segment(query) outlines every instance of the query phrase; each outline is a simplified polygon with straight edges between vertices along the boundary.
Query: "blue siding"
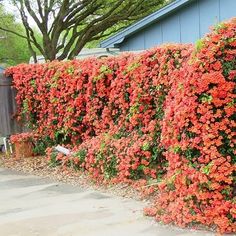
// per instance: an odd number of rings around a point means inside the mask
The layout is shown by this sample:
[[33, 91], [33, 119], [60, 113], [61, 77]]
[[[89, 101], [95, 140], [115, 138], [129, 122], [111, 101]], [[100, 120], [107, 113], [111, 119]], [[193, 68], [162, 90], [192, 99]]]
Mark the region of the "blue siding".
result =
[[151, 25], [147, 26], [142, 30], [140, 30], [134, 34], [127, 37], [122, 43], [118, 44], [118, 47], [123, 51], [141, 50], [150, 48], [160, 44], [173, 42], [174, 43], [194, 43], [198, 39], [204, 36], [208, 32], [210, 27], [216, 24], [220, 21], [228, 19], [236, 16], [236, 0], [195, 0], [184, 6], [183, 7], [159, 20], [155, 23]]
[[136, 35], [133, 38], [132, 36], [130, 37], [126, 40], [120, 45], [120, 50], [123, 51], [130, 51], [143, 50], [147, 48], [145, 44], [145, 34], [144, 32], [140, 32], [140, 33]]
[[197, 1], [183, 8], [180, 12], [180, 17], [181, 37], [181, 43], [190, 43], [194, 42], [198, 37], [199, 39], [200, 33], [199, 14], [199, 10], [198, 1]]
[[128, 43], [124, 41], [119, 47], [121, 51], [132, 51], [132, 47], [130, 50], [129, 47]]
[[145, 48], [152, 47], [156, 46], [154, 45], [161, 44], [163, 42], [162, 31], [162, 25], [160, 24], [156, 25], [155, 27], [151, 26], [147, 27], [144, 33], [145, 44]]
[[128, 44], [129, 48], [132, 48], [132, 50], [141, 50], [145, 49], [144, 44], [145, 46], [144, 41], [144, 36], [143, 32], [139, 32], [141, 33], [135, 36], [136, 37], [131, 37], [129, 40]]
[[236, 0], [220, 0], [220, 21], [222, 21], [236, 16]]
[[178, 14], [171, 15], [164, 20], [163, 20], [162, 24], [163, 42], [167, 43], [176, 42], [180, 42], [181, 39], [180, 34], [180, 29], [179, 14], [177, 13]]
[[210, 0], [204, 1], [206, 0], [200, 0], [199, 3], [200, 30], [200, 37], [203, 37], [209, 30], [210, 26], [216, 25], [220, 20], [219, 17], [219, 0]]

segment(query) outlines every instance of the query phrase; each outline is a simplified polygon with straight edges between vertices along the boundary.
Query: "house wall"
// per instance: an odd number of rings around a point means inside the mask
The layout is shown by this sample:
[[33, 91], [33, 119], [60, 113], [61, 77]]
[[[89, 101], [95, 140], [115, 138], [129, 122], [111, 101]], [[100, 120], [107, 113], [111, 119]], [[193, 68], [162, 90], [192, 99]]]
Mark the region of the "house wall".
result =
[[165, 17], [157, 22], [149, 26], [126, 39], [122, 43], [118, 45], [121, 51], [127, 51], [140, 50], [147, 49], [160, 44], [167, 43], [193, 43], [198, 39], [204, 36], [209, 30], [210, 26], [214, 25], [221, 21], [234, 17], [236, 17], [236, 0], [195, 0], [187, 5]]

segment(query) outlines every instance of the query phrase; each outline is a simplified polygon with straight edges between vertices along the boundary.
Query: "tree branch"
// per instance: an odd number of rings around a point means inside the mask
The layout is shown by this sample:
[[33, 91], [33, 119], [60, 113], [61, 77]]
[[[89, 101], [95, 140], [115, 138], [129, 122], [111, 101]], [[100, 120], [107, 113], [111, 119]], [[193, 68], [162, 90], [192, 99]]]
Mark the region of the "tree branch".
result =
[[26, 15], [24, 10], [24, 6], [22, 2], [22, 0], [20, 2], [20, 6], [19, 10], [21, 15], [22, 21], [26, 31], [27, 37], [29, 40], [28, 44], [29, 42], [30, 44], [32, 40], [33, 41], [32, 43], [36, 46], [39, 51], [44, 55], [44, 51], [43, 49], [37, 41], [34, 35], [34, 31], [32, 29], [29, 25], [28, 23], [28, 19]]
[[[88, 41], [97, 40], [112, 33], [112, 31], [108, 29], [117, 24], [118, 25], [113, 32], [121, 29], [124, 24], [119, 25], [119, 23], [123, 23], [132, 22], [137, 19], [146, 15], [166, 1], [164, 0], [35, 0], [11, 0], [21, 4], [20, 10], [22, 21], [26, 31], [26, 36], [23, 37], [28, 40], [28, 44], [31, 50], [33, 45], [39, 50], [46, 59], [52, 60], [56, 58], [58, 52], [62, 51], [61, 55], [56, 59], [62, 60], [66, 58], [74, 58]], [[43, 45], [41, 45], [36, 38], [33, 30], [28, 23], [27, 14], [29, 13], [37, 25], [43, 37]], [[53, 18], [53, 22], [49, 21], [51, 15]]]
[[[26, 40], [27, 40], [27, 36], [25, 36], [16, 32], [12, 30], [7, 29], [0, 26], [0, 30], [14, 34]], [[32, 40], [31, 42], [33, 42]]]

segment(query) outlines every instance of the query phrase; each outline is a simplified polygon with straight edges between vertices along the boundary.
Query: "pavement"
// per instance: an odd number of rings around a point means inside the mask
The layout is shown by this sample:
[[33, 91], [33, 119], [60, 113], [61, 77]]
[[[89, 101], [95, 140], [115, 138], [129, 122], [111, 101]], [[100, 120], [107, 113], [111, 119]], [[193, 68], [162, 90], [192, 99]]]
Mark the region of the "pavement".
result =
[[93, 190], [88, 190], [67, 184], [57, 182], [44, 178], [17, 172], [0, 168], [0, 236], [92, 236], [211, 236], [216, 234], [202, 231], [185, 230], [170, 226], [164, 226], [155, 222], [153, 219], [143, 216], [143, 212], [144, 202], [120, 197], [116, 197]]

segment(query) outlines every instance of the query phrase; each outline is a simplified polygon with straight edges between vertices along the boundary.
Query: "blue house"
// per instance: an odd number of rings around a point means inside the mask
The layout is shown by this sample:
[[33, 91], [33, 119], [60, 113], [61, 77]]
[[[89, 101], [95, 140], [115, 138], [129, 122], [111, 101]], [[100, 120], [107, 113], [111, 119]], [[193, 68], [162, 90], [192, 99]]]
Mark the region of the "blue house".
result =
[[226, 20], [236, 16], [236, 0], [177, 0], [128, 27], [122, 31], [101, 42], [100, 47], [105, 48], [118, 48], [122, 51], [132, 51], [148, 49], [148, 48], [165, 43], [193, 43], [198, 39], [204, 36], [208, 32], [210, 27], [224, 20]]

